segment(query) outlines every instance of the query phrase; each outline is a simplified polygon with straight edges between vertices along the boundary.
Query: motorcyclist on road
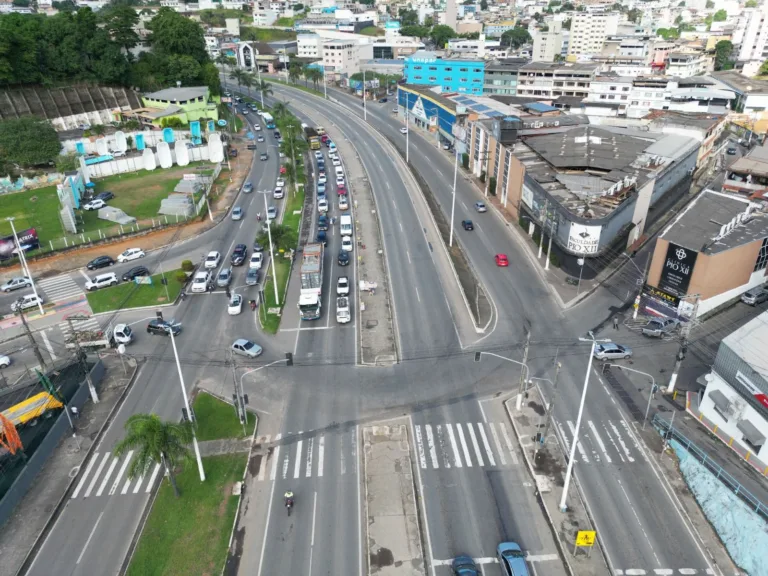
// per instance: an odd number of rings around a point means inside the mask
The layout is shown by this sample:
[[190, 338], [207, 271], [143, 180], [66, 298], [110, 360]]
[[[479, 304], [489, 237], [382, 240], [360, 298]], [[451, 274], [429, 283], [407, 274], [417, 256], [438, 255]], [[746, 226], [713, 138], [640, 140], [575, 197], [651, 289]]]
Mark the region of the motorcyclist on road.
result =
[[286, 491], [284, 495], [285, 505], [286, 507], [290, 507], [293, 506], [294, 496], [293, 492], [291, 491]]

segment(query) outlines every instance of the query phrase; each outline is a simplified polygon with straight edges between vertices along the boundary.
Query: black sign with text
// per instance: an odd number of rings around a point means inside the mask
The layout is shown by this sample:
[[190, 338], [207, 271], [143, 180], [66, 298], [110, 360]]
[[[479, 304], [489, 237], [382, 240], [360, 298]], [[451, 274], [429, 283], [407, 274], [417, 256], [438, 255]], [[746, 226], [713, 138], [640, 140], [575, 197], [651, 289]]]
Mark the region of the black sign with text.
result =
[[687, 292], [697, 257], [698, 252], [684, 248], [670, 242], [667, 251], [661, 274], [660, 282], [658, 287], [669, 294], [679, 297], [685, 296]]

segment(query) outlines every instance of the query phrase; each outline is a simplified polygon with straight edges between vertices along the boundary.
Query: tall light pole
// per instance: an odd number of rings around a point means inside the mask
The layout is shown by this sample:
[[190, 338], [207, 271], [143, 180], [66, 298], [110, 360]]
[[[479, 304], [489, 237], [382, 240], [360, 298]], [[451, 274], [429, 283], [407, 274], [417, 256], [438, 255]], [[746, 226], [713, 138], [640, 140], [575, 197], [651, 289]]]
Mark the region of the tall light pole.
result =
[[264, 193], [265, 208], [266, 220], [266, 225], [267, 229], [270, 248], [270, 255], [271, 263], [273, 274], [273, 281], [275, 300], [275, 305], [279, 306], [278, 286], [276, 274], [276, 269], [274, 256], [273, 245], [271, 235], [271, 221], [269, 220], [268, 213], [267, 197]]
[[408, 113], [408, 105], [406, 99], [405, 115], [406, 137], [406, 160], [409, 164], [409, 135], [410, 131]]
[[365, 73], [365, 69], [363, 69], [363, 88], [362, 93], [363, 97], [364, 119], [366, 122], [367, 120], [367, 116], [366, 95], [366, 86]]
[[22, 270], [26, 276], [30, 281], [33, 292], [36, 298], [40, 314], [43, 315], [44, 313], [42, 305], [36, 289], [35, 283], [29, 270], [24, 253], [20, 245], [14, 223], [14, 217], [9, 217], [5, 219], [10, 223], [19, 260], [22, 267]]
[[454, 232], [454, 217], [455, 213], [456, 193], [457, 180], [458, 162], [458, 147], [455, 150], [455, 165], [454, 172], [453, 189], [452, 202], [450, 224], [449, 243], [449, 247], [452, 247], [452, 244]]
[[[260, 73], [260, 67], [257, 59], [254, 59], [257, 61], [255, 61], [257, 72], [257, 78], [259, 83], [259, 87], [261, 98], [262, 111], [265, 107], [264, 98], [264, 92], [262, 89]], [[257, 53], [258, 55], [258, 50]]]
[[652, 386], [650, 391], [646, 409], [643, 423], [642, 428], [644, 430], [646, 425], [649, 413], [652, 400], [653, 397], [658, 388], [652, 375], [641, 371], [626, 367], [622, 365], [614, 364], [605, 364], [604, 367], [615, 367], [624, 370], [642, 375], [650, 378]]
[[[194, 420], [189, 404], [183, 376], [174, 336], [173, 331], [173, 326], [169, 326], [168, 330], [171, 340], [182, 391], [185, 406], [187, 415], [191, 422]], [[205, 475], [198, 443], [193, 428], [193, 444], [201, 481], [205, 481]]]
[[583, 414], [589, 380], [593, 359], [595, 346], [597, 342], [607, 342], [607, 339], [596, 340], [593, 333], [589, 331], [589, 338], [578, 338], [583, 342], [590, 342], [590, 351], [587, 369], [581, 398], [569, 457], [567, 467], [563, 491], [559, 508], [564, 513], [567, 509], [566, 500], [573, 469], [576, 447], [578, 443], [578, 438], [579, 430]]

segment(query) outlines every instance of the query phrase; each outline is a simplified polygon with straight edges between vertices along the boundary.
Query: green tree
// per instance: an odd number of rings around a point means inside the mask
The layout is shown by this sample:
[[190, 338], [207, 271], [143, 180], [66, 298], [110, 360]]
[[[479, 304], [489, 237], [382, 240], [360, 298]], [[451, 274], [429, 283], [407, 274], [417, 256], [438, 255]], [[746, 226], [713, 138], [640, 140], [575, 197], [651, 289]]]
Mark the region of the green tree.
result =
[[308, 63], [301, 66], [301, 73], [305, 81], [305, 87], [308, 87], [308, 83], [310, 79], [310, 75], [311, 67]]
[[428, 37], [430, 32], [430, 28], [426, 26], [412, 25], [407, 26], [400, 27], [400, 34], [404, 36], [420, 38], [424, 38]]
[[570, 17], [562, 22], [562, 29], [565, 30], [570, 30], [571, 28], [572, 20]]
[[173, 80], [180, 81], [183, 86], [194, 85], [196, 81], [200, 76], [202, 69], [200, 63], [191, 56], [179, 55], [173, 55], [168, 57], [167, 62], [167, 77]]
[[127, 52], [138, 44], [139, 40], [138, 34], [134, 31], [139, 21], [139, 17], [135, 9], [127, 5], [110, 6], [107, 11], [102, 15], [104, 22], [112, 40]]
[[713, 21], [716, 22], [721, 22], [726, 21], [727, 17], [727, 13], [726, 10], [722, 9], [714, 13], [713, 17]]
[[745, 7], [748, 8], [753, 8], [757, 7], [757, 1], [755, 0], [747, 0], [746, 4], [745, 2]]
[[574, 11], [576, 9], [575, 8], [574, 4], [568, 1], [567, 1], [562, 4], [560, 8], [560, 12]]
[[512, 47], [513, 49], [517, 49], [526, 44], [532, 42], [532, 38], [527, 29], [521, 26], [516, 26], [516, 27], [503, 33], [501, 37], [501, 45]]
[[431, 40], [440, 48], [444, 47], [448, 41], [456, 36], [455, 31], [450, 26], [444, 25], [437, 25], [432, 28], [430, 35]]
[[[296, 229], [280, 224], [276, 224], [273, 220], [270, 228], [272, 243], [276, 251], [282, 250], [286, 251], [297, 248], [298, 243], [298, 235]], [[257, 236], [256, 241], [263, 246], [269, 246], [269, 238], [265, 229]], [[286, 166], [286, 173], [288, 169]]]
[[151, 32], [148, 41], [154, 51], [159, 55], [172, 55], [176, 54], [190, 56], [200, 63], [208, 60], [202, 28], [198, 23], [167, 7], [162, 7], [154, 18], [146, 26]]
[[716, 71], [729, 70], [733, 68], [733, 63], [730, 59], [733, 49], [733, 43], [727, 40], [722, 40], [717, 43], [715, 47], [715, 52], [714, 67]]
[[264, 80], [259, 81], [255, 86], [255, 87], [258, 92], [265, 97], [269, 95], [273, 94], [272, 85]]
[[202, 65], [200, 77], [201, 82], [209, 88], [211, 95], [221, 95], [221, 87], [220, 72], [213, 62], [209, 61]]
[[768, 75], [768, 60], [764, 61], [760, 68], [758, 72], [758, 76], [764, 76]]
[[324, 77], [324, 72], [315, 67], [309, 68], [309, 77], [313, 84], [315, 89], [318, 90], [318, 84], [322, 81]]
[[641, 19], [643, 14], [642, 10], [634, 8], [627, 12], [627, 16], [628, 20], [635, 23], [639, 23]]
[[163, 421], [157, 416], [153, 414], [134, 414], [128, 418], [125, 424], [126, 436], [118, 442], [113, 451], [115, 457], [120, 458], [131, 449], [134, 453], [127, 472], [128, 478], [132, 479], [137, 476], [144, 476], [156, 464], [161, 463], [178, 499], [180, 494], [176, 481], [175, 470], [177, 466], [184, 462], [193, 459], [187, 445], [194, 439], [192, 424], [186, 421], [180, 423]]
[[483, 11], [487, 11], [488, 9], [488, 4], [487, 0], [481, 0], [480, 5], [480, 9]]
[[57, 133], [51, 124], [47, 121], [30, 116], [0, 121], [0, 160], [24, 167], [30, 167], [46, 164], [57, 159], [61, 150], [61, 145]]
[[25, 8], [30, 6], [30, 0], [12, 0], [12, 5], [18, 7], [23, 7]]
[[242, 76], [239, 82], [240, 86], [246, 88], [249, 98], [251, 97], [251, 88], [255, 85], [255, 80], [254, 76], [252, 72], [246, 72]]
[[227, 71], [227, 67], [229, 67], [231, 73], [232, 68], [236, 62], [235, 59], [227, 55], [222, 52], [215, 58], [214, 63], [223, 67], [225, 74], [225, 87], [226, 85]]
[[675, 39], [679, 37], [679, 33], [677, 29], [673, 28], [666, 29], [664, 28], [660, 28], [656, 30], [656, 34], [666, 40]]
[[715, 7], [715, 4], [713, 0], [706, 0], [705, 8], [707, 9], [711, 9]]
[[288, 109], [286, 104], [279, 101], [274, 104], [272, 108], [272, 113], [275, 119], [280, 119], [284, 117], [288, 114]]
[[288, 76], [291, 82], [296, 83], [301, 75], [301, 66], [298, 62], [294, 61], [289, 63], [288, 70]]
[[78, 8], [74, 1], [75, 0], [69, 0], [55, 1], [55, 0], [51, 3], [53, 8], [60, 12], [75, 12]]
[[401, 26], [416, 25], [418, 24], [418, 13], [414, 10], [409, 9], [405, 8], [400, 8], [398, 15], [401, 25]]
[[683, 19], [681, 15], [679, 15], [675, 18], [674, 22], [675, 24], [680, 25], [683, 21]]

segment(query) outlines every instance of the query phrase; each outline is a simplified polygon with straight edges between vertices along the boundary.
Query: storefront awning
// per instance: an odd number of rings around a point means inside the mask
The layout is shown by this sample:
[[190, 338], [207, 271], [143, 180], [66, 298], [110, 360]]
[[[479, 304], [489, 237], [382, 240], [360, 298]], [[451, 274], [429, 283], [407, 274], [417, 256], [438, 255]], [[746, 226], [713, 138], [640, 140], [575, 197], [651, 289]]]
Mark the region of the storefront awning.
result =
[[762, 446], [765, 442], [765, 437], [752, 423], [747, 420], [739, 420], [736, 427], [743, 433], [746, 440], [753, 446], [757, 447]]
[[713, 402], [718, 409], [723, 412], [727, 412], [730, 408], [731, 402], [723, 392], [719, 390], [714, 390], [707, 395], [712, 399]]

